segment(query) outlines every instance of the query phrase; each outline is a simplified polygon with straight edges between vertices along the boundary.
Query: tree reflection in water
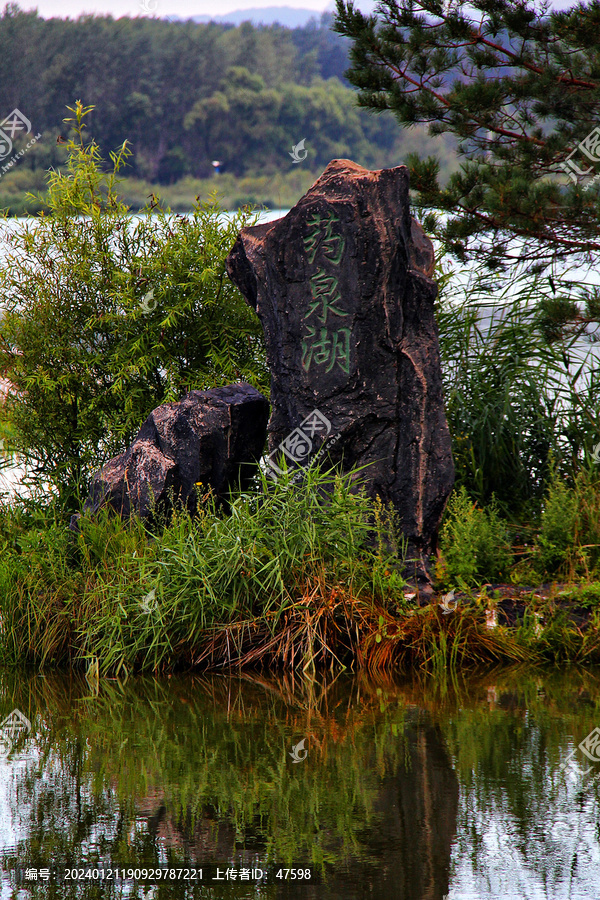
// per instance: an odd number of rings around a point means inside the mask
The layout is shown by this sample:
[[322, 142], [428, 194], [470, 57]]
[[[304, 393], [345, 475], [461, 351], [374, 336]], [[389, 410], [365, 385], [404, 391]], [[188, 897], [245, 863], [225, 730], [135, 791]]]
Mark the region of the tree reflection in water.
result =
[[[250, 676], [189, 676], [164, 679], [90, 680], [62, 677], [4, 677], [0, 682], [1, 717], [17, 706], [33, 723], [32, 734], [24, 737], [2, 769], [11, 820], [0, 825], [1, 867], [108, 865], [135, 867], [229, 864], [235, 867], [262, 865], [312, 866], [320, 882], [307, 886], [277, 883], [256, 888], [238, 883], [213, 887], [165, 886], [136, 896], [207, 897], [242, 896], [442, 900], [459, 877], [471, 886], [482, 871], [489, 880], [485, 817], [494, 817], [521, 835], [520, 863], [533, 858], [539, 817], [554, 819], [549, 779], [555, 778], [539, 755], [559, 766], [571, 717], [581, 737], [594, 718], [595, 704], [574, 703], [563, 683], [548, 678], [542, 695], [535, 677], [509, 673], [471, 680], [465, 688], [429, 680], [400, 683], [348, 675], [322, 680]], [[37, 886], [28, 888], [32, 896], [81, 897], [135, 896], [117, 886]], [[597, 696], [594, 675], [584, 675], [568, 689], [580, 696]], [[289, 750], [306, 738], [307, 759], [294, 764]]]

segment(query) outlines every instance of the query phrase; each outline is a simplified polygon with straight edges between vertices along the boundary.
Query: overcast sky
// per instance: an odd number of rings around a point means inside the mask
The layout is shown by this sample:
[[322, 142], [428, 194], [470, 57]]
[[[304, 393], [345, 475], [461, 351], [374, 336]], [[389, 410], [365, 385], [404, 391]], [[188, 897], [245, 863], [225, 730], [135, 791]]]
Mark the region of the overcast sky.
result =
[[19, 6], [23, 9], [37, 9], [40, 15], [47, 19], [54, 16], [65, 18], [75, 18], [82, 13], [109, 14], [116, 18], [123, 16], [155, 16], [161, 18], [173, 15], [185, 18], [201, 15], [219, 15], [240, 9], [273, 6], [284, 6], [307, 9], [314, 9], [318, 16], [328, 5], [330, 0], [39, 0], [32, 2], [25, 0], [19, 0]]
[[[37, 9], [40, 15], [46, 18], [56, 16], [64, 18], [75, 18], [83, 13], [109, 14], [116, 18], [123, 16], [153, 15], [162, 18], [172, 15], [186, 18], [198, 15], [218, 15], [241, 9], [271, 6], [287, 6], [296, 8], [313, 9], [318, 14], [331, 5], [330, 0], [39, 0], [32, 2], [25, 0], [17, 0], [22, 9]], [[576, 0], [558, 0], [551, 5], [556, 9], [564, 9], [574, 5]], [[362, 3], [358, 2], [357, 6], [362, 7]]]

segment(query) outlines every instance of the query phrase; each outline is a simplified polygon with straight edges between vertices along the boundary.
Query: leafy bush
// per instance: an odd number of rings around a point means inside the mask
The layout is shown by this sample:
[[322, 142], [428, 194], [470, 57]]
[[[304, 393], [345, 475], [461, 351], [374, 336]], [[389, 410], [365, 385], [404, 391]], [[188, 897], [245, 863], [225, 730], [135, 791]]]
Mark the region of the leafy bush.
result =
[[572, 588], [562, 592], [558, 595], [560, 598], [569, 600], [576, 606], [586, 609], [597, 610], [600, 608], [600, 583], [584, 584], [580, 587]]
[[241, 227], [252, 220], [244, 212], [225, 218], [216, 203], [197, 204], [189, 217], [173, 216], [153, 202], [134, 220], [116, 192], [116, 175], [129, 154], [126, 142], [112, 158], [113, 173], [104, 174], [98, 146], [83, 142], [84, 118], [90, 110], [78, 103], [74, 111], [75, 138], [68, 143], [69, 158], [65, 171], [50, 171], [47, 201], [51, 214], [29, 219], [17, 233], [9, 230], [6, 239], [12, 246], [0, 271], [0, 289], [5, 309], [0, 327], [0, 372], [18, 388], [1, 411], [13, 433], [13, 448], [27, 459], [33, 480], [51, 483], [77, 507], [78, 485], [85, 491], [92, 471], [125, 448], [151, 410], [160, 404], [180, 399], [183, 392], [243, 380], [269, 391], [262, 330], [257, 317], [225, 274], [225, 259]]
[[578, 520], [578, 505], [576, 493], [571, 489], [556, 475], [548, 488], [541, 519], [541, 529], [536, 541], [535, 560], [543, 574], [554, 575], [566, 566], [572, 559], [576, 541]]
[[437, 568], [437, 574], [441, 584], [450, 586], [461, 584], [472, 585], [485, 581], [492, 581], [504, 578], [511, 563], [511, 553], [505, 525], [500, 518], [494, 501], [485, 509], [481, 509], [470, 500], [464, 485], [450, 497], [445, 521], [440, 534], [440, 557]]
[[581, 469], [570, 488], [555, 469], [548, 489], [542, 513], [540, 530], [534, 549], [533, 562], [542, 577], [560, 576], [570, 578], [581, 576], [590, 578], [600, 573], [600, 474], [591, 469]]

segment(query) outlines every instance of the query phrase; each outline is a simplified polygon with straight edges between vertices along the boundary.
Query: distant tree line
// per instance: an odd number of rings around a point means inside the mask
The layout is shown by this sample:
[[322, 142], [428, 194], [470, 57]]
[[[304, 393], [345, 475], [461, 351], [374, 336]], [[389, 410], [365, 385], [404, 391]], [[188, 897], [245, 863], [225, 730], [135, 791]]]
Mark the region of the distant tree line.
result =
[[0, 18], [0, 120], [17, 107], [45, 137], [21, 162], [19, 167], [42, 168], [62, 163], [61, 135], [67, 137], [63, 120], [75, 98], [96, 107], [89, 120], [88, 132], [106, 152], [129, 140], [133, 153], [128, 174], [167, 185], [187, 175], [203, 178], [213, 173], [212, 160], [222, 161], [222, 170], [238, 175], [289, 170], [293, 164], [287, 152], [302, 139], [306, 139], [307, 167], [321, 169], [334, 157], [349, 157], [367, 166], [399, 165], [398, 147], [402, 136], [390, 113], [376, 116], [356, 107], [356, 95], [342, 75], [348, 66], [347, 39], [330, 31], [330, 16], [293, 31], [278, 25], [263, 27], [171, 22], [156, 19], [83, 16], [77, 20], [45, 19], [9, 3]]

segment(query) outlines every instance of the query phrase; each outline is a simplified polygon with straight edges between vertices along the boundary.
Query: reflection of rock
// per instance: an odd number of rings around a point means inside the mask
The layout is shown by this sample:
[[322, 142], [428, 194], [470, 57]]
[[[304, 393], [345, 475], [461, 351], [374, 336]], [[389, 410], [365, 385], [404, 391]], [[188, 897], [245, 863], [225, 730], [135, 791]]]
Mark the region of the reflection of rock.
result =
[[[320, 852], [330, 861], [327, 886], [267, 888], [260, 896], [293, 900], [441, 900], [446, 888], [457, 810], [457, 783], [439, 731], [420, 708], [426, 706], [455, 733], [456, 709], [462, 707], [458, 730], [467, 725], [473, 765], [461, 792], [461, 847], [456, 847], [456, 873], [452, 896], [501, 900], [515, 896], [511, 883], [524, 885], [519, 897], [537, 896], [549, 885], [547, 896], [557, 897], [563, 884], [570, 884], [573, 896], [597, 897], [597, 811], [592, 773], [575, 809], [567, 792], [558, 808], [552, 792], [561, 777], [558, 765], [574, 735], [564, 721], [576, 711], [576, 729], [583, 735], [589, 730], [589, 711], [576, 709], [577, 695], [595, 697], [593, 673], [570, 673], [557, 683], [552, 675], [545, 708], [528, 705], [539, 676], [509, 673], [494, 683], [499, 703], [529, 717], [523, 728], [515, 728], [515, 714], [480, 718], [490, 676], [470, 680], [469, 688], [441, 703], [428, 682], [396, 687], [384, 681], [342, 676], [333, 681], [259, 675], [185, 677], [128, 680], [117, 685], [103, 678], [100, 694], [91, 703], [86, 680], [50, 674], [47, 678], [4, 672], [3, 692], [22, 708], [47, 711], [28, 758], [7, 777], [7, 800], [1, 821], [11, 855], [20, 860], [68, 860], [73, 867], [87, 866], [97, 848], [100, 858], [118, 864], [128, 840], [127, 866], [149, 867], [168, 856], [198, 864], [228, 861], [239, 837], [245, 854], [264, 861], [267, 840], [279, 862], [288, 854], [305, 865]], [[318, 739], [307, 762], [295, 767], [286, 756], [290, 735], [307, 734], [309, 721]], [[515, 841], [501, 863], [505, 891], [494, 892], [480, 855], [506, 846]], [[218, 891], [218, 897], [259, 896], [234, 886]], [[183, 886], [167, 891], [168, 897], [184, 897]], [[545, 754], [552, 762], [548, 767], [535, 765]], [[506, 769], [515, 768], [507, 787]]]
[[393, 774], [384, 776], [375, 810], [379, 817], [363, 836], [363, 852], [368, 851], [375, 862], [371, 868], [358, 862], [349, 864], [347, 880], [341, 879], [329, 896], [334, 900], [356, 900], [367, 896], [372, 900], [443, 900], [449, 890], [451, 847], [456, 831], [458, 804], [458, 781], [445, 748], [439, 727], [423, 722], [423, 713], [416, 712], [414, 724], [407, 724], [404, 734], [406, 763]]
[[264, 849], [264, 845], [249, 841], [245, 850], [238, 845], [239, 833], [232, 822], [225, 819], [215, 810], [204, 808], [201, 815], [191, 817], [187, 812], [178, 818], [169, 815], [162, 790], [148, 790], [143, 797], [135, 799], [136, 817], [138, 821], [145, 820], [148, 831], [153, 837], [159, 839], [163, 846], [182, 850], [192, 865], [200, 867], [209, 859], [219, 863], [227, 862], [235, 853], [238, 866], [247, 865], [251, 868], [257, 857]]
[[[452, 843], [455, 837], [458, 807], [458, 781], [449, 759], [439, 727], [431, 725], [425, 712], [414, 707], [407, 711], [404, 735], [392, 749], [404, 763], [380, 777], [368, 824], [360, 835], [355, 852], [344, 865], [337, 864], [329, 874], [327, 888], [314, 886], [315, 894], [296, 892], [276, 896], [337, 900], [442, 900], [449, 891], [449, 875]], [[244, 829], [242, 843], [232, 821], [206, 803], [193, 823], [190, 815], [160, 818], [163, 808], [162, 793], [136, 801], [137, 813], [152, 822], [161, 821], [154, 833], [168, 846], [182, 848], [194, 865], [228, 860], [235, 854], [236, 866], [249, 865], [264, 856], [265, 844], [258, 836], [273, 827], [286, 828], [283, 822], [267, 824], [260, 815]], [[369, 795], [380, 762], [367, 744], [357, 746], [362, 784]], [[337, 831], [330, 819], [318, 823], [328, 834], [327, 848], [332, 857], [341, 856], [345, 833]], [[305, 855], [297, 863], [308, 864]], [[253, 706], [250, 698], [246, 712]], [[348, 766], [356, 761], [347, 759]]]
[[[398, 772], [396, 779], [399, 815], [397, 820], [402, 832], [402, 840], [399, 850], [399, 865], [405, 872], [406, 886], [402, 896], [408, 900], [440, 900], [448, 893], [451, 846], [455, 836], [458, 805], [458, 781], [445, 748], [439, 727], [421, 724], [416, 728], [405, 731], [411, 763], [410, 769]], [[389, 809], [394, 817], [394, 802]]]

